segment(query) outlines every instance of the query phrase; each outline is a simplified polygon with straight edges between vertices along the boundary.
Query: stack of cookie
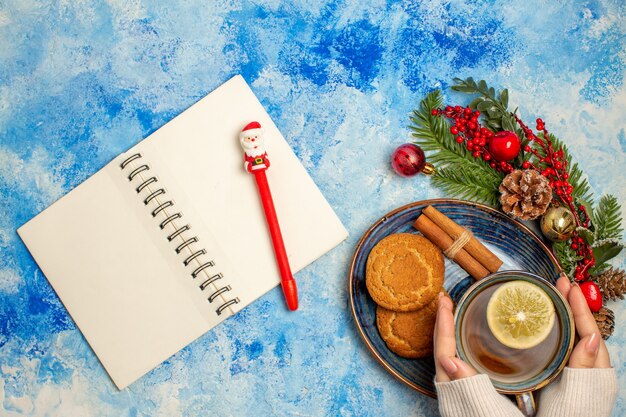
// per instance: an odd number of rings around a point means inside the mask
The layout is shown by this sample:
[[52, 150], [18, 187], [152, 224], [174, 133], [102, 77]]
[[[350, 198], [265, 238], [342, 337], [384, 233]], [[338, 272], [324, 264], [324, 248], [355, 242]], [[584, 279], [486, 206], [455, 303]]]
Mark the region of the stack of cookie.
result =
[[366, 285], [370, 295], [377, 304], [377, 326], [382, 337], [391, 351], [405, 358], [422, 358], [432, 354], [433, 342], [433, 335], [439, 292], [443, 291], [442, 287], [444, 278], [444, 260], [441, 251], [427, 239], [422, 236], [408, 233], [400, 233], [385, 237], [370, 252], [366, 267]]

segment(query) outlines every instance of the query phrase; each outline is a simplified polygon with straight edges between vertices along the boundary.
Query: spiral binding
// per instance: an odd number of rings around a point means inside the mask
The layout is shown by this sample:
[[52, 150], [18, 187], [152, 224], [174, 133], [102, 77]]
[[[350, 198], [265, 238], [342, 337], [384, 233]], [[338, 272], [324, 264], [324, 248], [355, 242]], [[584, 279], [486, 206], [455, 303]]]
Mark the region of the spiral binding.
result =
[[[194, 280], [202, 274], [207, 278], [197, 287], [204, 292], [211, 284], [215, 289], [207, 298], [208, 302], [212, 304], [221, 296], [231, 290], [230, 284], [220, 288], [216, 286], [217, 281], [223, 278], [222, 272], [210, 276], [208, 269], [215, 266], [214, 260], [202, 261], [200, 258], [207, 254], [206, 249], [192, 250], [192, 245], [199, 242], [198, 236], [187, 237], [183, 234], [192, 228], [188, 224], [178, 227], [172, 222], [183, 217], [182, 212], [168, 213], [168, 209], [174, 207], [174, 203], [171, 199], [161, 203], [157, 197], [166, 195], [167, 191], [163, 187], [152, 190], [149, 185], [158, 183], [158, 177], [151, 176], [144, 180], [141, 173], [150, 171], [150, 165], [139, 162], [142, 157], [141, 153], [135, 153], [123, 161], [120, 165], [121, 170], [133, 168], [127, 176], [130, 183], [137, 177], [143, 181], [135, 189], [138, 195], [145, 189], [150, 192], [143, 200], [144, 205], [148, 205], [153, 199], [159, 204], [152, 210], [151, 214], [155, 219], [161, 212], [166, 217], [159, 223], [159, 227], [162, 231], [170, 224], [174, 227], [174, 231], [166, 237], [170, 243], [179, 236], [183, 241], [174, 250], [179, 256], [186, 247], [194, 252], [183, 260], [183, 266], [188, 267], [195, 261], [198, 265], [190, 274]], [[240, 302], [239, 298], [235, 297], [226, 301], [217, 307], [216, 311], [217, 315], [221, 315], [229, 307]], [[142, 164], [136, 167], [130, 166], [135, 160]]]

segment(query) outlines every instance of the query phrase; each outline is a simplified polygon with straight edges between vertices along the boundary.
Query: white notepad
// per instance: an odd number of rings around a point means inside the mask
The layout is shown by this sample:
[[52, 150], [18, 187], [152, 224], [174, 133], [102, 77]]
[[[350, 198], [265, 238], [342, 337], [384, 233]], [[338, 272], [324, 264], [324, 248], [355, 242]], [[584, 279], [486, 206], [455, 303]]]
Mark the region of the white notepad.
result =
[[118, 388], [124, 388], [194, 340], [280, 283], [280, 277], [254, 179], [243, 167], [243, 153], [238, 140], [239, 131], [250, 121], [259, 121], [265, 130], [266, 149], [271, 163], [267, 173], [291, 268], [295, 273], [347, 238], [347, 232], [243, 78], [237, 75], [109, 164], [20, 228], [18, 232], [74, 320]]

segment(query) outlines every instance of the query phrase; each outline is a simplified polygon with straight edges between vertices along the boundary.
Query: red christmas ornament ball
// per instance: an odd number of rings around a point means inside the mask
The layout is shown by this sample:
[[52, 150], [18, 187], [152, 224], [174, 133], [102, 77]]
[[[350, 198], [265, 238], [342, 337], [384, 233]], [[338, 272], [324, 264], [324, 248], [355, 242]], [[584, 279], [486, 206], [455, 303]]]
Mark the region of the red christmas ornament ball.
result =
[[491, 138], [488, 145], [488, 149], [493, 158], [499, 161], [509, 161], [515, 159], [519, 153], [521, 148], [521, 142], [518, 136], [514, 132], [508, 131], [501, 131], [494, 134]]
[[601, 291], [596, 283], [591, 281], [587, 281], [580, 284], [579, 286], [586, 300], [589, 307], [592, 312], [597, 312], [601, 309], [603, 304]]
[[424, 152], [419, 146], [409, 143], [401, 145], [393, 152], [392, 159], [392, 166], [395, 172], [399, 175], [406, 177], [414, 176], [423, 170], [426, 164], [426, 160]]

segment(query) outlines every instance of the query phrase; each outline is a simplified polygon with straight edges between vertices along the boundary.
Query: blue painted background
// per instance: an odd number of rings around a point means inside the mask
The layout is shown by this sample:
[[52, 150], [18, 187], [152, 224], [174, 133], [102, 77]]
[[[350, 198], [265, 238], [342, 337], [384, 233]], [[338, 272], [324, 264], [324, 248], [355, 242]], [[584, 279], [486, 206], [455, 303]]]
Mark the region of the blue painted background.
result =
[[[252, 2], [180, 0], [124, 1], [68, 1], [0, 0], [0, 414], [8, 416], [101, 416], [290, 415], [436, 416], [436, 402], [401, 385], [377, 364], [357, 335], [347, 306], [346, 276], [352, 252], [362, 233], [385, 212], [411, 201], [442, 196], [425, 177], [402, 179], [390, 171], [389, 156], [395, 147], [410, 140], [407, 116], [429, 89], [448, 86], [454, 76], [484, 78], [498, 88], [510, 88], [510, 101], [528, 122], [542, 116], [550, 130], [566, 141], [576, 160], [582, 163], [596, 195], [612, 192], [625, 203], [625, 113], [626, 7], [621, 0], [576, 1], [432, 1], [424, 2], [360, 1], [264, 0]], [[299, 313], [288, 314], [277, 289], [194, 343], [124, 391], [117, 392], [14, 230], [114, 158], [236, 73], [244, 75], [352, 235], [347, 242], [297, 275], [302, 298]], [[618, 324], [608, 346], [618, 370], [621, 387], [625, 387], [626, 314], [623, 303], [611, 303]], [[621, 388], [614, 416], [626, 415], [626, 388]], [[465, 98], [447, 92], [449, 101], [466, 103]], [[616, 263], [624, 268], [623, 254]]]

